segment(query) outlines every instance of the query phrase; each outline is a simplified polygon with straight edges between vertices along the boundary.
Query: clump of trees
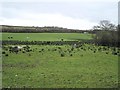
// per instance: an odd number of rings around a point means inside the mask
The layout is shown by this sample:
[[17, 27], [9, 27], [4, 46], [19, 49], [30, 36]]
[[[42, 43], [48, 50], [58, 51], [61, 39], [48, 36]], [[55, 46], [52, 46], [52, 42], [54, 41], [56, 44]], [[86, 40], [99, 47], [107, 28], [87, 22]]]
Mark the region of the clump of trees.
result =
[[105, 20], [102, 21], [101, 20], [98, 26], [94, 26], [93, 28], [93, 32], [94, 30], [97, 31], [95, 37], [94, 35], [94, 40], [95, 44], [99, 45], [110, 46], [118, 46], [119, 44], [120, 39], [117, 37], [120, 35], [119, 32], [120, 32], [118, 26], [116, 26], [109, 21]]

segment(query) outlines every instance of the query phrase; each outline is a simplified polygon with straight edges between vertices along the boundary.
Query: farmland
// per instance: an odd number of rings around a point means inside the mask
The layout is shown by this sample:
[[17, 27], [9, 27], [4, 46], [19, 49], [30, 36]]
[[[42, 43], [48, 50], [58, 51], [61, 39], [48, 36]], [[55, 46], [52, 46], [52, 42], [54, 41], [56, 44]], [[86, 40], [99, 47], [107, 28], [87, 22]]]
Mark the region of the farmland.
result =
[[64, 41], [72, 41], [82, 39], [92, 39], [92, 34], [88, 34], [74, 33], [2, 33], [2, 40], [14, 40], [29, 41], [61, 41], [62, 38]]
[[[115, 49], [116, 52], [120, 51], [116, 48], [110, 48], [101, 46], [97, 46], [85, 44], [82, 45], [76, 48], [75, 48], [69, 45], [58, 46], [54, 45], [48, 46], [50, 45], [33, 45], [25, 46], [24, 44], [24, 49], [21, 49], [21, 50], [17, 52], [13, 52], [9, 49], [11, 45], [4, 46], [3, 49], [3, 87], [13, 88], [15, 87], [19, 88], [20, 87], [27, 87], [32, 88], [30, 87], [37, 88], [102, 88], [113, 88], [118, 86], [118, 56], [113, 53]], [[25, 49], [26, 46], [27, 49]]]
[[[21, 33], [16, 33], [17, 31], [16, 29], [12, 30], [12, 27], [9, 31], [9, 29], [5, 29], [6, 31], [1, 34], [0, 35], [2, 35], [2, 40], [3, 44], [0, 48], [2, 48], [2, 82], [3, 88], [117, 88], [118, 86], [119, 81], [118, 74], [118, 58], [120, 55], [120, 47], [117, 47], [116, 42], [115, 43], [110, 40], [110, 42], [105, 43], [104, 41], [108, 39], [109, 38], [101, 38], [102, 35], [107, 36], [105, 35], [110, 35], [111, 33], [107, 31], [102, 33], [98, 39], [98, 40], [97, 44], [92, 42], [95, 40], [97, 41], [97, 37], [96, 40], [94, 37], [95, 35], [96, 38], [97, 34], [87, 32], [85, 33], [73, 33], [73, 31], [63, 31], [66, 33], [55, 33], [56, 31], [53, 33], [43, 32], [45, 33], [37, 33], [37, 32], [41, 32], [40, 30], [35, 33], [34, 32], [33, 34], [34, 30], [30, 31], [29, 30], [25, 33], [23, 33], [27, 31], [20, 29], [17, 30]], [[113, 33], [116, 34], [117, 32]], [[14, 33], [12, 33], [13, 30]], [[108, 33], [110, 34], [105, 34]], [[99, 46], [98, 44], [99, 41]]]

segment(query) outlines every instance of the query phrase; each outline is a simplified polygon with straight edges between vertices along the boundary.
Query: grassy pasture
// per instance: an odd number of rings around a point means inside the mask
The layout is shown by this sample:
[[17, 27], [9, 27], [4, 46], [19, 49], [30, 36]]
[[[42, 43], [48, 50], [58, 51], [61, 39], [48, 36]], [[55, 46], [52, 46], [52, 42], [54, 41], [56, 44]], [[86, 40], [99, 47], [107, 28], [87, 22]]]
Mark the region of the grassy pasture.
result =
[[[89, 45], [84, 45], [81, 47], [71, 50], [72, 46], [67, 45], [61, 46], [53, 46], [55, 45], [49, 46], [35, 45], [31, 45], [30, 48], [32, 51], [23, 53], [23, 50], [19, 51], [18, 54], [14, 53], [11, 53], [7, 50], [3, 49], [8, 56], [5, 56], [5, 54], [1, 55], [3, 56], [3, 87], [25, 87], [46, 88], [112, 88], [117, 87], [118, 83], [118, 56], [112, 54], [112, 48], [105, 50], [98, 51], [99, 46]], [[94, 49], [96, 49], [96, 52], [94, 52]]]
[[[64, 41], [74, 41], [72, 40], [76, 41], [74, 40], [85, 39], [92, 39], [92, 34], [88, 34], [74, 33], [2, 33], [2, 40], [16, 40], [27, 41], [25, 40], [32, 41], [61, 41], [62, 38]], [[9, 38], [9, 37], [13, 37], [14, 38]]]

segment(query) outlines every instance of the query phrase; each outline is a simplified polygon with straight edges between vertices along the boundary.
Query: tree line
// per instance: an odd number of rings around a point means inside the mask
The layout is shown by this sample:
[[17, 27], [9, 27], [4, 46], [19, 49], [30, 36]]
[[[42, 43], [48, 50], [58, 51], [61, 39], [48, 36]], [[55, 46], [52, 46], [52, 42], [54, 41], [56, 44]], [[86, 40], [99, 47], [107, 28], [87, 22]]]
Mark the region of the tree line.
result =
[[1, 28], [0, 32], [4, 32], [17, 33], [82, 33], [86, 32], [93, 33], [91, 31], [85, 30], [70, 29], [59, 27], [52, 27], [54, 26], [48, 27], [49, 26], [41, 27], [36, 27], [32, 26], [34, 27], [22, 26], [13, 26], [5, 25], [1, 25], [2, 29]]

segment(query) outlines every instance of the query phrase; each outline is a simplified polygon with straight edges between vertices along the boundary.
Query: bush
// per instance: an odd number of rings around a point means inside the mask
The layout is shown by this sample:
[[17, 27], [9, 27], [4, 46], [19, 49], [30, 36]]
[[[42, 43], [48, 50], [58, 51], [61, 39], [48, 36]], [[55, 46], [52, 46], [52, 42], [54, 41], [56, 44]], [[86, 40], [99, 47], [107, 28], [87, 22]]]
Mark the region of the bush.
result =
[[117, 31], [101, 31], [97, 32], [95, 37], [94, 38], [94, 42], [98, 45], [111, 46], [118, 46], [118, 36]]
[[99, 26], [95, 26], [94, 25], [93, 30], [99, 30], [95, 32], [97, 33], [96, 34], [94, 37], [93, 35], [94, 41], [97, 45], [112, 46], [118, 46], [119, 44], [118, 45], [119, 41], [118, 43], [119, 39], [118, 41], [119, 38], [118, 37], [120, 33], [120, 31], [116, 28], [119, 28], [113, 24], [109, 21], [105, 20], [101, 21], [100, 20], [100, 25]]

